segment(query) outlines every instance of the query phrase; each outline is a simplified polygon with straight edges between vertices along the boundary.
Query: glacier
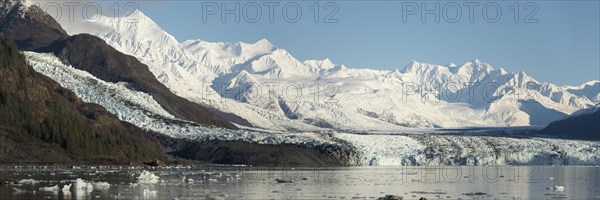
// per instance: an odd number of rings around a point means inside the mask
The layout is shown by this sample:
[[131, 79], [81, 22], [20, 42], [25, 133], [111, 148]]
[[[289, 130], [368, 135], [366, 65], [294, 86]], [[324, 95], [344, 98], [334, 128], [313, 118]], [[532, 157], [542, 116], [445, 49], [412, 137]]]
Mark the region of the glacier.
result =
[[119, 119], [133, 124], [143, 129], [163, 134], [175, 138], [185, 138], [197, 140], [237, 140], [261, 143], [278, 144], [282, 143], [319, 145], [329, 142], [319, 134], [287, 134], [282, 132], [278, 134], [273, 134], [267, 131], [260, 132], [258, 131], [232, 130], [213, 127], [207, 127], [188, 121], [175, 118], [165, 110], [148, 94], [132, 90], [122, 83], [114, 83], [106, 82], [93, 76], [89, 73], [64, 64], [61, 60], [52, 54], [44, 53], [24, 52], [28, 62], [36, 71], [56, 81], [66, 88], [71, 90], [80, 97], [83, 101], [100, 105], [104, 107], [110, 112], [116, 115]]
[[299, 144], [314, 147], [325, 145], [337, 145], [349, 151], [357, 152], [353, 165], [420, 165], [425, 166], [448, 165], [496, 165], [541, 164], [598, 165], [600, 161], [600, 142], [595, 142], [537, 138], [519, 138], [446, 134], [443, 130], [422, 128], [405, 128], [398, 132], [375, 132], [363, 133], [341, 132], [322, 129], [315, 131], [281, 131], [241, 126], [241, 130], [230, 130], [204, 126], [175, 118], [163, 109], [147, 94], [133, 90], [121, 83], [111, 83], [98, 79], [87, 72], [79, 70], [65, 64], [52, 54], [24, 52], [28, 63], [38, 72], [51, 78], [74, 92], [85, 102], [99, 104], [122, 120], [133, 124], [146, 130], [177, 138], [183, 138], [196, 141], [227, 140], [245, 141], [266, 144]]

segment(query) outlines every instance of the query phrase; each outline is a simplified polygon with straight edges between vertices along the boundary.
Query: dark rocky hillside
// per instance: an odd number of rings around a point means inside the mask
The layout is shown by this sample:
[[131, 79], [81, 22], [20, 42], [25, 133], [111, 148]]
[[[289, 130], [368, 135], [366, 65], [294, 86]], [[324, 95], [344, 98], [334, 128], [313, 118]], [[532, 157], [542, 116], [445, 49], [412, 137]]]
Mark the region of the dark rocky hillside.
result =
[[538, 133], [546, 136], [562, 138], [570, 139], [591, 140], [600, 140], [600, 109], [595, 109], [595, 111], [591, 111], [574, 116], [561, 120], [550, 123], [550, 124], [542, 130]]
[[160, 83], [149, 70], [147, 66], [138, 61], [135, 57], [123, 54], [110, 46], [104, 41], [98, 37], [86, 34], [81, 34], [58, 40], [53, 43], [47, 50], [53, 53], [66, 62], [81, 70], [88, 71], [96, 77], [109, 82], [127, 82], [133, 89], [145, 92], [153, 96], [156, 101], [166, 110], [175, 116], [179, 118], [188, 120], [203, 124], [233, 129], [237, 128], [227, 121], [218, 116], [205, 107], [187, 100], [174, 94], [165, 86]]
[[157, 102], [170, 113], [179, 118], [202, 124], [232, 129], [238, 129], [234, 125], [216, 114], [211, 110], [201, 105], [189, 101], [174, 94], [157, 80], [147, 67], [132, 56], [126, 55], [118, 51], [107, 44], [101, 39], [94, 36], [85, 34], [73, 36], [69, 36], [53, 18], [35, 5], [23, 10], [20, 5], [8, 10], [6, 6], [10, 0], [3, 0], [0, 4], [6, 7], [1, 9], [7, 12], [0, 12], [0, 39], [13, 38], [20, 50], [29, 50], [39, 52], [52, 52], [69, 64], [78, 69], [87, 71], [100, 79], [111, 82], [127, 82], [135, 89], [152, 95]]
[[12, 40], [1, 40], [0, 45], [0, 163], [68, 163], [72, 162], [83, 163], [127, 163], [131, 161], [139, 163], [150, 161], [162, 156], [160, 147], [156, 140], [148, 136], [140, 129], [130, 124], [123, 122], [100, 106], [95, 104], [84, 103], [71, 91], [62, 87], [54, 81], [34, 71], [32, 67], [26, 64], [24, 57], [19, 51]]
[[0, 18], [0, 37], [4, 38], [6, 37], [10, 37], [14, 40], [21, 50], [27, 50], [31, 51], [46, 47], [60, 38], [63, 38], [68, 36], [59, 23], [54, 20], [51, 16], [41, 10], [39, 7], [35, 6], [30, 7], [26, 15], [23, 14], [24, 11], [20, 10], [18, 6], [12, 7], [8, 7], [9, 1], [15, 1], [13, 0], [1, 2], [0, 3], [3, 14]]
[[175, 139], [156, 134], [156, 136], [163, 146], [167, 149], [168, 154], [176, 156], [180, 158], [218, 164], [242, 164], [256, 166], [266, 166], [270, 167], [283, 166], [305, 166], [310, 167], [333, 166], [353, 166], [357, 165], [358, 154], [349, 146], [325, 145], [316, 147], [304, 145], [282, 144], [277, 145], [252, 143], [241, 141], [205, 141], [201, 142], [184, 139]]

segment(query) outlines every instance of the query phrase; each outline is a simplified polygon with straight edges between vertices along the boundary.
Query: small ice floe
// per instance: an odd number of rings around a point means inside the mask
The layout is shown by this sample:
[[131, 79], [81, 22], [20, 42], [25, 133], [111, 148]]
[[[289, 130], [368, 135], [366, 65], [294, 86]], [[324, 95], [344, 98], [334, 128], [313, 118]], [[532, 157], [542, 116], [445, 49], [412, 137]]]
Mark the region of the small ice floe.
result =
[[[81, 199], [87, 197], [88, 197], [93, 190], [93, 186], [92, 184], [85, 181], [80, 178], [77, 178], [72, 184], [71, 188], [74, 193], [76, 199]], [[65, 189], [67, 188], [62, 188]]]
[[555, 185], [552, 189], [556, 191], [564, 191], [565, 187], [564, 189], [564, 186]]
[[110, 184], [106, 182], [94, 182], [93, 184], [93, 188], [95, 191], [99, 191], [108, 190], [110, 188]]
[[78, 178], [73, 184], [73, 189], [75, 192], [76, 193], [91, 193], [93, 190], [93, 185], [90, 183], [86, 182], [80, 178]]
[[55, 185], [55, 186], [44, 187], [40, 187], [39, 190], [40, 191], [45, 192], [49, 192], [58, 193], [60, 190], [58, 186], [59, 185]]
[[190, 178], [188, 178], [187, 181], [188, 184], [192, 184], [196, 181], [194, 179]]
[[40, 181], [32, 179], [23, 179], [21, 181], [20, 179], [17, 183], [19, 184], [28, 185], [34, 185], [40, 183]]
[[13, 194], [16, 195], [27, 193], [27, 191], [25, 190], [14, 187], [13, 190]]
[[153, 197], [157, 196], [157, 192], [156, 190], [144, 189], [143, 194], [144, 197]]
[[159, 183], [159, 181], [160, 177], [152, 173], [145, 170], [137, 177], [138, 183], [149, 184], [154, 184]]
[[72, 184], [67, 184], [69, 185], [64, 185], [62, 189], [62, 192], [64, 196], [70, 196], [71, 194], [70, 190], [72, 186]]

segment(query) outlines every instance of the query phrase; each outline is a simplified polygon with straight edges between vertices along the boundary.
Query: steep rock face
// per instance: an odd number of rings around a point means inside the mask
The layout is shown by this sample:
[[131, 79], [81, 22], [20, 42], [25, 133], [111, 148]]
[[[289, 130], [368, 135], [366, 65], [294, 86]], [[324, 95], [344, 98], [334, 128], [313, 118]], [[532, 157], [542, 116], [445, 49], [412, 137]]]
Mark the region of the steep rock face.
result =
[[61, 38], [68, 37], [67, 33], [63, 29], [53, 18], [36, 5], [26, 5], [25, 1], [5, 0], [0, 3], [0, 38], [12, 37], [21, 50], [35, 50], [46, 47], [56, 40]]
[[83, 162], [87, 161], [100, 162], [125, 163], [129, 161], [144, 162], [161, 156], [158, 143], [145, 134], [142, 130], [128, 123], [123, 122], [100, 106], [96, 104], [84, 103], [71, 91], [62, 87], [56, 82], [36, 72], [25, 61], [24, 57], [18, 50], [15, 43], [10, 40], [3, 40], [0, 45], [0, 146], [4, 150], [0, 152], [0, 163], [40, 163]]

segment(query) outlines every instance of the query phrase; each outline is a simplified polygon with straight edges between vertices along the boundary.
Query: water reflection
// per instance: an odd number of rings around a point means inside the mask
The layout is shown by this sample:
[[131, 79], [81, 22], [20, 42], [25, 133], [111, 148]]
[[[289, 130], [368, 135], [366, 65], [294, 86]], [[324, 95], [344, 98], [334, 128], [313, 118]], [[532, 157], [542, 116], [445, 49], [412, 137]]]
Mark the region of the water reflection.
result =
[[[0, 188], [0, 199], [42, 199], [46, 198], [73, 199], [158, 199], [191, 198], [226, 199], [374, 199], [388, 195], [401, 196], [405, 199], [418, 199], [422, 197], [431, 199], [600, 199], [600, 167], [570, 166], [489, 166], [485, 167], [459, 166], [421, 167], [361, 167], [339, 168], [259, 168], [239, 166], [186, 166], [162, 168], [85, 166], [79, 167], [1, 166], [0, 179], [4, 182]], [[93, 188], [80, 190], [73, 186], [66, 188], [70, 184], [75, 184], [78, 178]], [[55, 187], [60, 188], [55, 191], [45, 191], [40, 188]], [[144, 170], [148, 171], [144, 176], [152, 179], [144, 179], [140, 177]], [[556, 190], [557, 186], [563, 186], [564, 190]], [[148, 173], [157, 176], [155, 181], [152, 177]], [[104, 182], [104, 187], [96, 187]]]

